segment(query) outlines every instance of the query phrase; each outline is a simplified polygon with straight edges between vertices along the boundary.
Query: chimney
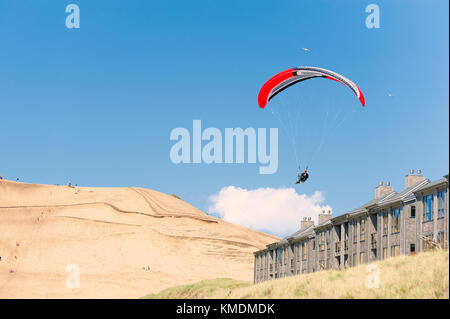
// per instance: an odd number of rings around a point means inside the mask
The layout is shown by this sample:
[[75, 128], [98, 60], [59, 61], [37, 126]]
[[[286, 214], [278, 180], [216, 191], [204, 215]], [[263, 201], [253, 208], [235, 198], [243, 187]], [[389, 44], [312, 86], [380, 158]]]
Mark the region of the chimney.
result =
[[385, 186], [383, 186], [383, 182], [381, 180], [375, 190], [375, 199], [377, 199], [381, 198], [390, 193], [394, 191], [393, 187], [390, 186], [390, 182], [387, 182]]
[[322, 212], [322, 214], [319, 214], [318, 219], [318, 221], [319, 225], [331, 219], [332, 217], [332, 215], [330, 209], [327, 213], [324, 209]]
[[314, 223], [311, 219], [311, 217], [306, 218], [305, 216], [301, 222], [301, 226], [300, 230], [306, 229], [307, 228], [312, 225], [314, 225]]
[[421, 170], [417, 170], [417, 174], [414, 174], [414, 170], [410, 169], [410, 174], [406, 176], [405, 181], [405, 188], [408, 188], [415, 184], [424, 180], [425, 180], [425, 177], [422, 175]]

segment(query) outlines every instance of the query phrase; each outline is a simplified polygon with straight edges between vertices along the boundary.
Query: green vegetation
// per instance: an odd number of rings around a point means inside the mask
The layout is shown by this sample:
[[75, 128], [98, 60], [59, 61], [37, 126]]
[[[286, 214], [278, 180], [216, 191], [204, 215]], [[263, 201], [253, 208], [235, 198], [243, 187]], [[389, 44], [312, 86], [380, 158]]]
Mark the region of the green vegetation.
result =
[[174, 194], [172, 194], [170, 195], [176, 198], [181, 200], [182, 199], [178, 196]]
[[208, 298], [217, 294], [226, 294], [231, 292], [232, 290], [244, 287], [251, 286], [251, 283], [247, 282], [238, 281], [227, 278], [217, 278], [219, 279], [207, 280], [201, 281], [197, 283], [169, 288], [162, 291], [157, 294], [150, 294], [142, 298], [151, 299], [171, 299], [184, 298], [188, 299], [195, 298]]
[[[413, 256], [400, 256], [372, 263], [375, 267], [365, 264], [343, 270], [326, 270], [313, 273], [294, 276], [264, 282], [254, 285], [248, 282], [237, 281], [230, 279], [221, 279], [207, 280], [192, 284], [166, 289], [157, 294], [149, 295], [143, 298], [280, 298], [321, 298], [344, 299], [354, 298], [359, 299], [367, 298], [374, 299], [402, 299], [407, 298], [430, 299], [438, 298], [443, 299], [449, 299], [449, 250], [434, 250], [428, 252], [420, 253]], [[373, 269], [377, 269], [379, 276], [379, 288], [369, 288], [365, 282], [372, 273]]]

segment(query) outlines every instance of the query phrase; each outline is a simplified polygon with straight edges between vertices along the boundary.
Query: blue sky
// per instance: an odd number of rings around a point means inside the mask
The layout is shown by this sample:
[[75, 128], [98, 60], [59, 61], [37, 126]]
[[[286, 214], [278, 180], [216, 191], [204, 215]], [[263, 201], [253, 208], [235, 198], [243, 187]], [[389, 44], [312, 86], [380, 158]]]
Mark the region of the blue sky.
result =
[[[335, 132], [314, 160], [310, 181], [297, 189], [299, 193], [311, 194], [320, 190], [337, 216], [371, 199], [379, 180], [390, 181], [397, 191], [404, 187], [404, 178], [410, 168], [421, 169], [429, 179], [438, 179], [448, 172], [449, 154], [448, 37], [448, 1], [279, 1], [199, 1], [191, 2], [143, 1], [4, 1], [0, 1], [0, 176], [34, 183], [65, 184], [69, 180], [82, 186], [129, 186], [144, 187], [178, 195], [202, 210], [207, 210], [209, 196], [230, 185], [247, 189], [293, 187], [297, 165], [286, 137], [280, 129], [279, 170], [273, 175], [258, 175], [258, 164], [173, 164], [169, 158], [171, 130], [176, 127], [192, 128], [192, 120], [200, 118], [204, 127], [216, 127], [222, 130], [227, 127], [281, 127], [271, 115], [257, 106], [258, 89], [273, 74], [293, 66], [310, 65], [331, 69], [355, 81], [366, 96], [366, 109], [358, 108], [357, 100], [348, 89], [324, 80], [315, 80], [300, 89], [306, 101], [320, 112], [335, 105], [357, 108], [350, 119]], [[75, 2], [81, 9], [81, 29], [66, 29], [65, 6]], [[365, 8], [370, 2], [380, 5], [381, 29], [367, 29]], [[320, 137], [310, 134], [300, 142], [306, 146], [316, 145]]]

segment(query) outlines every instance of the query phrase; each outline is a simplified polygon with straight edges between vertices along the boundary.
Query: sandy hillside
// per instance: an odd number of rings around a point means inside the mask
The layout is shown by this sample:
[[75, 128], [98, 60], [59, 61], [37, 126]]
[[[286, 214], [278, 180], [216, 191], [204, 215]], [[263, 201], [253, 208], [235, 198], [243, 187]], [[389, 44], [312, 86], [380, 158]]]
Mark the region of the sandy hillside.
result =
[[[158, 292], [168, 287], [221, 277], [250, 281], [253, 277], [253, 252], [278, 238], [225, 222], [207, 215], [187, 203], [172, 196], [143, 188], [94, 188], [58, 186], [29, 184], [0, 180], [0, 298], [136, 298], [152, 292]], [[66, 279], [71, 274], [76, 274], [76, 268], [65, 268], [69, 265], [76, 265], [80, 273], [80, 288], [66, 288]]]

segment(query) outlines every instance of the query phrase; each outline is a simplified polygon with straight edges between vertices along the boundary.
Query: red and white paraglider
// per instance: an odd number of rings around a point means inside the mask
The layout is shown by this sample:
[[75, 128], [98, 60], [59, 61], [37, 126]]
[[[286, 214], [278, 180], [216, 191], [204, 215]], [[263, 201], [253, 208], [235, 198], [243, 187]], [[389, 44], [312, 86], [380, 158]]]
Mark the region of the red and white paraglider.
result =
[[345, 85], [353, 91], [363, 106], [365, 106], [365, 102], [363, 94], [356, 84], [348, 79], [341, 75], [326, 69], [315, 67], [297, 67], [280, 72], [268, 80], [261, 88], [258, 97], [258, 103], [261, 108], [264, 108], [271, 99], [282, 91], [295, 84], [306, 80], [319, 77], [336, 81]]
[[[363, 107], [365, 106], [365, 101], [363, 93], [356, 84], [342, 75], [326, 69], [315, 67], [307, 67], [305, 66], [288, 69], [277, 74], [270, 78], [261, 88], [258, 95], [258, 103], [260, 108], [264, 109], [270, 100], [283, 91], [292, 86], [303, 81], [315, 78], [322, 78], [336, 81], [350, 88], [359, 100]], [[307, 170], [312, 157], [306, 166], [306, 168], [303, 173], [298, 173], [298, 179], [296, 184], [305, 182], [308, 178]], [[287, 132], [288, 135], [293, 145], [295, 144], [295, 132]], [[316, 149], [313, 155], [315, 155], [324, 143], [324, 138]], [[278, 115], [277, 117], [286, 129], [288, 125], [286, 125]], [[294, 145], [295, 155], [298, 161], [298, 154]], [[289, 121], [291, 116], [290, 111], [288, 115]]]

